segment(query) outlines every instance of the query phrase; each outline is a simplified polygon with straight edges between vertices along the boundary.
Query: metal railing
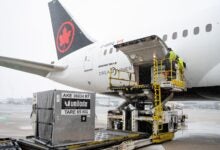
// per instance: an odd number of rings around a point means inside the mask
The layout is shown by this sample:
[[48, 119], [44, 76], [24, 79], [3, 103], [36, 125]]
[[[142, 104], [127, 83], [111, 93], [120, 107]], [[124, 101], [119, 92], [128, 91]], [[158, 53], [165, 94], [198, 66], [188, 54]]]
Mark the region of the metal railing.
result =
[[159, 60], [155, 58], [154, 63], [156, 63], [156, 66], [154, 66], [154, 70], [156, 69], [157, 68], [158, 70], [156, 75], [154, 71], [154, 80], [153, 82], [161, 83], [163, 81], [169, 81], [174, 85], [183, 88], [185, 87], [185, 81], [184, 72], [184, 68], [182, 69], [178, 68], [177, 62], [176, 61], [172, 61], [168, 59], [163, 59]]
[[137, 85], [137, 82], [135, 80], [135, 74], [131, 72], [126, 71], [117, 69], [113, 67], [114, 68], [110, 68], [109, 75], [109, 86], [110, 88], [116, 86], [132, 86]]

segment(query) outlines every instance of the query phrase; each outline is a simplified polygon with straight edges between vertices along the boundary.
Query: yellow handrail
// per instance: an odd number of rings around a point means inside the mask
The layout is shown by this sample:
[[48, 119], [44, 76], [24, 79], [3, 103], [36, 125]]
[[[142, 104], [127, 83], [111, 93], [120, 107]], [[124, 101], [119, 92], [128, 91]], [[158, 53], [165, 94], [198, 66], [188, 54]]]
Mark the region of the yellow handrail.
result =
[[[180, 70], [178, 67], [176, 70], [174, 65], [173, 67], [173, 61], [170, 61], [170, 60], [166, 58], [167, 59], [163, 59], [157, 60], [158, 67], [157, 76], [159, 79], [159, 75], [164, 75], [163, 77], [168, 81], [178, 80], [178, 83], [182, 82], [182, 84], [182, 86], [185, 86], [185, 84], [184, 85], [183, 83], [185, 83], [184, 73], [184, 70]], [[179, 73], [177, 74], [177, 71], [179, 71]], [[166, 66], [169, 65], [171, 66]], [[180, 76], [176, 76], [178, 75], [179, 75]]]
[[155, 137], [158, 133], [158, 130], [162, 130], [162, 128], [160, 128], [160, 123], [162, 119], [163, 115], [163, 109], [161, 99], [161, 91], [160, 84], [158, 82], [158, 72], [159, 70], [158, 61], [155, 57], [153, 60], [153, 65], [154, 69], [153, 67], [154, 73], [153, 71], [154, 76], [153, 80], [154, 96], [154, 108], [155, 108], [153, 116], [153, 134]]

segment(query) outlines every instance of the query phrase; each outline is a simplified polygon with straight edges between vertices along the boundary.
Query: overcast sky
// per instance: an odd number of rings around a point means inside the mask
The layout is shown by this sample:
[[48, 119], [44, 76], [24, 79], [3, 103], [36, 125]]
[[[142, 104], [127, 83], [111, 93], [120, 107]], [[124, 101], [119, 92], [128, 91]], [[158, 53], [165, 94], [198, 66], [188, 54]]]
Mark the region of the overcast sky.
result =
[[[18, 0], [20, 1], [12, 0], [1, 0], [0, 5], [0, 56], [4, 56], [17, 58], [48, 63], [56, 59], [55, 47], [54, 47], [52, 31], [50, 19], [49, 12], [46, 0]], [[69, 89], [69, 88], [39, 76], [34, 75], [1, 67], [0, 68], [0, 98], [11, 97], [31, 97], [33, 92], [52, 89]]]
[[[148, 0], [67, 0], [61, 0], [63, 5], [87, 32], [90, 36], [97, 40], [106, 41], [110, 39], [118, 40], [124, 37], [146, 36], [145, 29], [148, 28], [152, 28], [151, 32], [154, 33], [157, 27], [149, 27], [148, 20], [154, 12], [155, 22], [158, 22], [158, 27], [165, 22], [170, 21], [165, 17], [158, 21], [157, 16], [163, 15], [166, 16], [166, 12], [170, 11], [174, 12], [173, 21], [175, 21], [182, 16], [184, 16], [185, 10], [183, 9], [187, 8], [187, 12], [192, 12], [196, 9], [200, 9], [200, 7], [194, 7], [203, 2], [203, 0], [185, 0], [179, 1], [173, 0], [169, 0], [169, 5], [167, 1], [155, 0], [154, 1]], [[47, 63], [57, 60], [49, 12], [48, 7], [48, 0], [0, 0], [0, 56], [4, 56], [30, 60]], [[1, 67], [0, 68], [0, 98], [11, 97], [31, 97], [33, 92], [52, 89], [70, 89], [70, 88], [56, 83], [45, 78], [30, 74]], [[146, 10], [151, 10], [152, 13], [148, 14], [147, 15]], [[151, 5], [157, 6], [157, 10], [154, 9]], [[172, 4], [172, 10], [167, 8]], [[193, 3], [193, 5], [189, 5], [189, 3]], [[180, 10], [182, 7], [183, 11]], [[175, 7], [179, 5], [180, 7]]]

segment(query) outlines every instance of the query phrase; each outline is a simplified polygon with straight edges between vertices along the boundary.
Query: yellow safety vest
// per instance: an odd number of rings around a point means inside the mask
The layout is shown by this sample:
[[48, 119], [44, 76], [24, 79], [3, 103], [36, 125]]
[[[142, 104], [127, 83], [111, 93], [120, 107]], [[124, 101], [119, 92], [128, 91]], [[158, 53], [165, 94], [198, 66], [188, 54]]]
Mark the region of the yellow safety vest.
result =
[[176, 54], [172, 51], [170, 51], [169, 54], [169, 60], [171, 61], [175, 61], [176, 59]]
[[183, 70], [184, 68], [184, 63], [182, 58], [178, 58], [178, 65], [179, 69]]

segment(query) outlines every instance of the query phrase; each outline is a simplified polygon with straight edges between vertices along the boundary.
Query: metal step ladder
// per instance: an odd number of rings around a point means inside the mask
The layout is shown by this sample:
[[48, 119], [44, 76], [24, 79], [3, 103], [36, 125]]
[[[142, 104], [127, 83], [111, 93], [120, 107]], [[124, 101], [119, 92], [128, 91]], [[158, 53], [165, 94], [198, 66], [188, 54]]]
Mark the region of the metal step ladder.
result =
[[159, 83], [158, 82], [158, 61], [155, 57], [154, 60], [153, 72], [154, 76], [153, 82], [154, 96], [154, 106], [153, 123], [153, 127], [152, 142], [155, 143], [161, 143], [161, 142], [173, 139], [174, 135], [175, 134], [170, 132], [162, 133], [159, 132], [163, 130], [163, 112], [163, 108], [161, 100], [161, 88]]

